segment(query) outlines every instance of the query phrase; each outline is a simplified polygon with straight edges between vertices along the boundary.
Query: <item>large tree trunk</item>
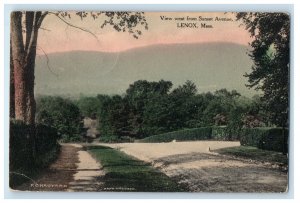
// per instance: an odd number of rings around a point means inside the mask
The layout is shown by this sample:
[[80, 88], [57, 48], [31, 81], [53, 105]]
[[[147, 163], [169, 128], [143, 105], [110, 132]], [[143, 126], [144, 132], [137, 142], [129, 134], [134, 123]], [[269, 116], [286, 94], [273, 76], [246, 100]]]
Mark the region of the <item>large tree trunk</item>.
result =
[[41, 12], [26, 12], [25, 17], [25, 22], [26, 26], [25, 33], [26, 38], [24, 43], [23, 37], [22, 20], [22, 12], [11, 12], [11, 52], [13, 69], [14, 97], [14, 107], [15, 111], [14, 113], [15, 119], [23, 121], [27, 124], [35, 124], [35, 117], [36, 105], [34, 97], [34, 73], [36, 50], [37, 43], [38, 31], [41, 21]]
[[14, 71], [13, 71], [14, 69], [12, 57], [12, 53], [11, 42], [10, 40], [10, 118], [15, 118], [15, 101], [14, 96], [15, 98], [14, 83]]

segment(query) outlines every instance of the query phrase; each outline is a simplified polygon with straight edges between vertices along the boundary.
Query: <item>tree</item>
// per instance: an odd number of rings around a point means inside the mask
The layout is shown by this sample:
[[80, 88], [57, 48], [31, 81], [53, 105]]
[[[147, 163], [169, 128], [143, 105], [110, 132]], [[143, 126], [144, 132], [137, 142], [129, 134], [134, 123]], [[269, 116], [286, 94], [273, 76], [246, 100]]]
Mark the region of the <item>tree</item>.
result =
[[172, 86], [172, 82], [168, 81], [161, 80], [158, 82], [154, 82], [156, 81], [151, 82], [144, 80], [137, 80], [139, 81], [135, 81], [132, 85], [131, 83], [129, 87], [126, 91], [126, 96], [124, 97], [128, 100], [130, 107], [129, 123], [131, 127], [131, 131], [138, 136], [143, 136], [144, 132], [143, 133], [144, 114], [146, 105], [150, 102], [152, 102], [152, 98], [161, 97], [168, 94]]
[[131, 130], [129, 125], [129, 121], [130, 107], [129, 107], [127, 99], [122, 97], [118, 95], [112, 96], [107, 96], [101, 95], [101, 106], [98, 112], [99, 124], [99, 130], [101, 133], [101, 140], [110, 142], [113, 141], [117, 141], [123, 136], [132, 136], [133, 132]]
[[[38, 32], [38, 30], [45, 16], [42, 12], [27, 12], [24, 14], [21, 12], [11, 12], [11, 57], [13, 68], [14, 87], [15, 117], [17, 120], [21, 120], [28, 124], [33, 124], [35, 116], [34, 84], [34, 70], [36, 51]], [[25, 26], [22, 25], [23, 18], [25, 18]], [[23, 36], [23, 29], [25, 29], [25, 33]]]
[[222, 88], [224, 89], [216, 90], [213, 95], [207, 94], [205, 95], [206, 99], [206, 108], [202, 111], [201, 116], [200, 118], [202, 122], [201, 122], [204, 126], [213, 125], [227, 125], [230, 119], [229, 120], [230, 113], [236, 106], [236, 101], [240, 96], [240, 95], [236, 90], [228, 91], [229, 90]]
[[193, 116], [197, 110], [198, 105], [195, 102], [194, 98], [197, 92], [197, 87], [192, 81], [188, 80], [182, 85], [180, 85], [171, 92], [170, 96], [171, 98], [170, 103], [174, 106], [173, 110], [175, 115], [174, 120], [177, 120], [177, 124], [176, 124], [178, 128], [191, 127], [191, 125], [190, 121], [193, 120]]
[[97, 113], [101, 106], [101, 103], [97, 97], [80, 97], [76, 102], [76, 104], [80, 110], [81, 114], [86, 117], [91, 117], [89, 118], [95, 119], [95, 117]]
[[249, 82], [248, 87], [262, 90], [264, 94], [262, 98], [265, 103], [266, 110], [270, 113], [270, 120], [276, 125], [285, 127], [288, 126], [288, 116], [289, 108], [288, 110], [289, 96], [289, 79], [290, 57], [290, 16], [286, 13], [261, 13], [252, 12], [248, 13], [237, 13], [237, 20], [241, 20], [254, 39], [250, 44], [252, 48], [249, 55], [254, 62], [254, 66], [252, 68], [252, 72], [245, 74]]
[[197, 92], [197, 88], [196, 86], [192, 81], [188, 80], [181, 86], [181, 85], [177, 88], [173, 90], [172, 94], [174, 95], [178, 95], [182, 97], [187, 97], [194, 96]]
[[157, 95], [164, 95], [168, 93], [173, 85], [171, 81], [167, 81], [161, 80], [158, 82], [154, 82], [156, 81], [151, 82], [144, 80], [137, 80], [139, 81], [135, 81], [132, 85], [131, 83], [129, 87], [126, 91], [126, 97], [127, 97], [132, 101], [142, 98], [147, 98], [153, 96], [154, 94]]
[[[94, 36], [94, 34], [87, 30], [76, 26], [70, 23], [66, 19], [71, 19], [71, 14], [67, 12], [57, 12], [27, 11], [25, 12], [17, 11], [11, 13], [11, 36], [11, 61], [13, 69], [13, 76], [14, 89], [12, 90], [15, 94], [11, 96], [11, 101], [14, 101], [14, 113], [15, 119], [23, 121], [27, 124], [35, 124], [35, 119], [36, 105], [34, 95], [34, 73], [35, 61], [37, 46], [38, 33], [43, 21], [47, 15], [55, 15], [60, 20], [72, 27], [88, 32]], [[141, 27], [148, 29], [148, 25], [142, 12], [76, 12], [75, 15], [83, 19], [89, 16], [94, 19], [98, 19], [102, 15], [106, 16], [106, 20], [101, 25], [102, 28], [108, 25], [112, 26], [118, 32], [129, 32], [133, 37], [138, 38], [142, 33], [140, 30]]]
[[155, 96], [150, 98], [145, 107], [143, 114], [143, 128], [144, 136], [154, 135], [158, 134], [172, 131], [176, 130], [180, 128], [182, 123], [181, 120], [182, 118], [178, 115], [178, 111], [176, 111], [176, 104], [174, 103], [172, 98], [168, 95], [157, 95]]
[[37, 100], [37, 118], [38, 123], [55, 128], [60, 135], [63, 142], [73, 141], [77, 141], [81, 140], [83, 131], [83, 125], [79, 108], [69, 99], [64, 99], [60, 97], [54, 97], [49, 96], [43, 97]]

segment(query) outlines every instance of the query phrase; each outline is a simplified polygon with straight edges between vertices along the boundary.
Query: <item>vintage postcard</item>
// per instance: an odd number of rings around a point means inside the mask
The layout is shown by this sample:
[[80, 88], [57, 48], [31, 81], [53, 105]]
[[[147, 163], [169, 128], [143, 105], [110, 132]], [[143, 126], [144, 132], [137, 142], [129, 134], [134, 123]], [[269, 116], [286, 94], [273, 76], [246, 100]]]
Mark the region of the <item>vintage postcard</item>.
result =
[[70, 11], [12, 11], [10, 17], [10, 115], [9, 184], [11, 189], [17, 191], [112, 192], [160, 192], [283, 193], [288, 191], [289, 83], [290, 55], [290, 15], [283, 12], [148, 12]]

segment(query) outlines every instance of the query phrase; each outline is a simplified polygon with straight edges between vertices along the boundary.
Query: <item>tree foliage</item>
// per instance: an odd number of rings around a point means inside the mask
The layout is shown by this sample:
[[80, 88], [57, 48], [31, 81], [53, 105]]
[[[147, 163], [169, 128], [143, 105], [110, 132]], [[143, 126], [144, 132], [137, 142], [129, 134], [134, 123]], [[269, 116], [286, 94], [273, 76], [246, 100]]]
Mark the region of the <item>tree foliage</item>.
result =
[[64, 99], [60, 97], [52, 97], [49, 96], [38, 99], [37, 104], [37, 114], [36, 119], [38, 123], [53, 127], [60, 134], [62, 141], [66, 142], [71, 141], [80, 141], [82, 137], [83, 128], [82, 117], [79, 108], [71, 101], [67, 99]]
[[69, 20], [76, 16], [83, 20], [88, 17], [92, 17], [95, 21], [104, 16], [104, 21], [99, 24], [100, 28], [103, 28], [107, 26], [110, 26], [115, 30], [119, 32], [127, 32], [137, 39], [142, 35], [142, 30], [148, 30], [148, 24], [145, 17], [144, 12], [93, 12], [95, 11], [87, 12], [82, 11], [78, 12], [75, 12], [75, 15], [69, 12], [64, 11], [61, 11], [57, 12], [47, 12], [56, 16], [61, 20], [71, 26], [82, 30], [88, 32], [93, 35], [96, 36], [88, 30], [85, 29], [72, 24], [66, 20]]
[[83, 96], [78, 99], [75, 104], [77, 105], [80, 110], [81, 114], [86, 117], [94, 118], [97, 114], [99, 109], [100, 109], [101, 105], [101, 103], [98, 98], [94, 97], [85, 97]]
[[248, 86], [251, 87], [262, 90], [264, 94], [262, 99], [265, 104], [265, 107], [269, 114], [270, 121], [276, 125], [281, 126], [288, 126], [288, 120], [289, 90], [290, 49], [290, 16], [286, 13], [263, 13], [252, 12], [248, 13], [237, 13], [237, 20], [241, 20], [253, 38], [251, 45], [252, 49], [250, 52], [250, 56], [255, 64], [252, 68], [252, 72], [245, 74], [249, 82]]
[[222, 89], [212, 92], [197, 94], [197, 86], [193, 82], [188, 81], [171, 90], [173, 84], [169, 81], [150, 82], [145, 80], [139, 80], [130, 85], [124, 96], [114, 95], [116, 96], [98, 95], [96, 102], [99, 108], [97, 116], [99, 121], [99, 130], [102, 136], [108, 138], [107, 141], [116, 141], [125, 137], [138, 138], [138, 139], [157, 134], [190, 128], [195, 128], [213, 126], [227, 126], [229, 130], [236, 132], [243, 127], [250, 127], [265, 126], [265, 123], [255, 121], [262, 121], [265, 116], [261, 110], [261, 105], [260, 101], [247, 98], [242, 96], [235, 90], [229, 91], [226, 89]]
[[145, 119], [150, 115], [144, 114], [149, 111], [150, 105], [155, 105], [157, 101], [157, 98], [161, 98], [165, 96], [170, 90], [172, 86], [172, 82], [168, 81], [161, 80], [157, 82], [151, 82], [144, 80], [138, 80], [129, 86], [129, 87], [126, 91], [125, 99], [127, 99], [130, 109], [129, 123], [131, 131], [138, 137], [143, 137], [148, 131], [149, 123]]

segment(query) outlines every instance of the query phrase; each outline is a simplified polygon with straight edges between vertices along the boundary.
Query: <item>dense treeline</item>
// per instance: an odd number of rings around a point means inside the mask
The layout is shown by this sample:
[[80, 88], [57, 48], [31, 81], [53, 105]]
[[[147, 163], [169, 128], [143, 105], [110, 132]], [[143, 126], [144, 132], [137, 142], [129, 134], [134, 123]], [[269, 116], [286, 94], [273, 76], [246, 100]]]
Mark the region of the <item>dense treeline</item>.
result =
[[212, 93], [210, 92], [198, 94], [196, 85], [190, 81], [186, 81], [184, 84], [172, 89], [173, 85], [172, 82], [161, 80], [157, 82], [151, 82], [144, 80], [139, 80], [130, 85], [124, 96], [116, 95], [112, 96], [104, 95], [99, 95], [95, 98], [91, 97], [82, 97], [76, 102], [82, 112], [87, 116], [96, 115], [99, 121], [101, 136], [104, 141], [113, 141], [122, 138], [135, 138], [140, 139], [152, 135], [189, 128], [195, 128], [211, 126], [222, 126], [226, 125], [229, 129], [233, 128], [234, 132], [243, 127], [255, 127], [272, 125], [268, 122], [267, 113], [263, 111], [262, 104], [258, 96], [251, 99], [242, 96], [235, 90], [229, 91], [225, 89], [218, 90]]
[[265, 110], [265, 104], [259, 96], [255, 96], [251, 99], [243, 96], [234, 90], [221, 89], [214, 92], [201, 93], [197, 93], [197, 87], [193, 82], [187, 81], [174, 89], [172, 82], [161, 80], [157, 82], [151, 82], [144, 80], [139, 80], [130, 85], [124, 95], [99, 95], [95, 97], [88, 97], [82, 96], [76, 101], [59, 97], [42, 97], [37, 99], [37, 109], [36, 122], [56, 129], [62, 142], [70, 142], [83, 141], [86, 133], [82, 124], [83, 117], [90, 117], [99, 121], [100, 141], [110, 142], [131, 141], [165, 133], [189, 129], [194, 129], [205, 128], [215, 126], [226, 126], [226, 140], [235, 140], [238, 136], [242, 134], [242, 128], [268, 127], [276, 127], [270, 118], [271, 112]]
[[86, 97], [82, 96], [76, 101], [59, 97], [44, 97], [37, 99], [37, 109], [36, 122], [55, 128], [61, 136], [61, 141], [67, 142], [72, 141], [81, 141], [85, 132], [83, 130], [82, 121], [83, 117], [97, 118], [99, 123], [99, 129], [102, 141], [112, 142], [113, 141], [129, 141], [135, 139], [141, 139], [150, 136], [173, 131], [195, 128], [214, 126], [227, 126], [227, 133], [236, 134], [244, 127], [249, 128], [269, 126], [274, 126], [269, 118], [270, 112], [264, 110], [264, 104], [259, 96], [255, 96], [251, 99], [243, 96], [234, 90], [221, 89], [214, 92], [201, 93], [197, 93], [197, 88], [195, 84], [189, 80], [175, 88], [171, 81], [161, 80], [157, 82], [151, 82], [144, 80], [138, 80], [129, 86], [124, 95], [98, 95], [95, 97]]

